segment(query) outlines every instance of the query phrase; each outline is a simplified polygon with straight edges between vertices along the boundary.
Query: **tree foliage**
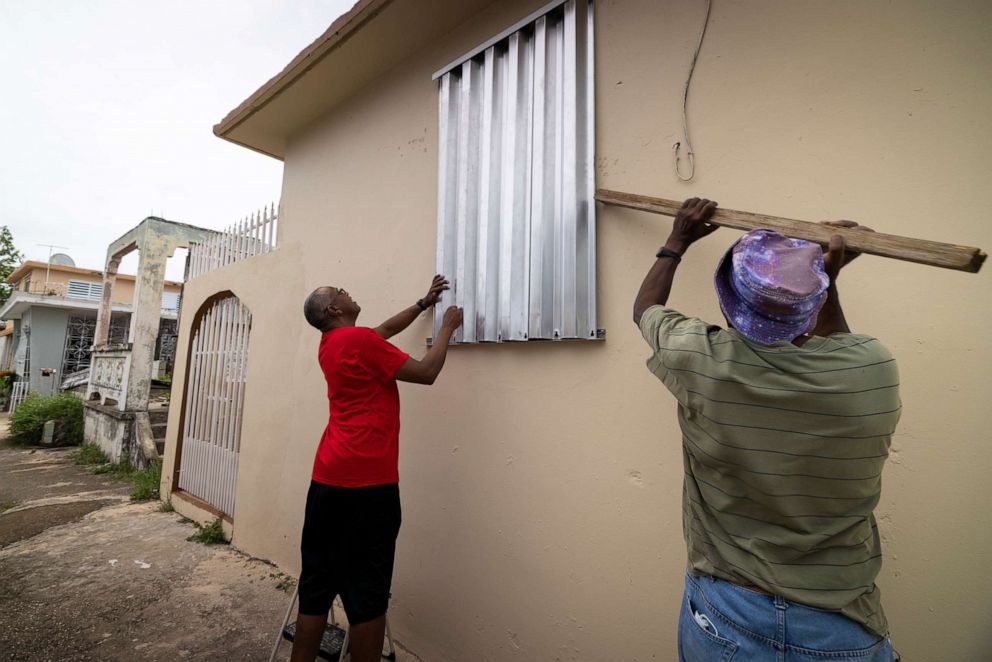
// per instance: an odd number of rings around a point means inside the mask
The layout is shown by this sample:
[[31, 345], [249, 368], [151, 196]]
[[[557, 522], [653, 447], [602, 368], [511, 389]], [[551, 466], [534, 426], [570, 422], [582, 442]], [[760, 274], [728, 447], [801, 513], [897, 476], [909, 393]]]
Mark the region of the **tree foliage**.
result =
[[0, 307], [6, 302], [11, 293], [11, 285], [5, 282], [7, 277], [12, 273], [23, 260], [23, 254], [15, 248], [13, 237], [7, 225], [0, 226]]

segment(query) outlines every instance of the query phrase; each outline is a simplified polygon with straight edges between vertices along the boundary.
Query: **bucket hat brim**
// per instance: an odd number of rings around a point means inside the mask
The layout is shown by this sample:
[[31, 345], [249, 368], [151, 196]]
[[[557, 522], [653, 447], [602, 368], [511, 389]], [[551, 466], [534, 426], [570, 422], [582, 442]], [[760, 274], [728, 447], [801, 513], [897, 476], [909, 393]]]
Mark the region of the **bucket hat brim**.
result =
[[786, 321], [773, 317], [750, 303], [737, 292], [732, 275], [734, 249], [741, 240], [737, 241], [727, 250], [717, 266], [714, 278], [715, 287], [722, 312], [732, 326], [743, 336], [761, 344], [769, 344], [784, 340], [789, 341], [810, 331], [815, 327], [819, 311], [827, 297], [824, 291], [815, 307], [808, 315], [797, 320]]

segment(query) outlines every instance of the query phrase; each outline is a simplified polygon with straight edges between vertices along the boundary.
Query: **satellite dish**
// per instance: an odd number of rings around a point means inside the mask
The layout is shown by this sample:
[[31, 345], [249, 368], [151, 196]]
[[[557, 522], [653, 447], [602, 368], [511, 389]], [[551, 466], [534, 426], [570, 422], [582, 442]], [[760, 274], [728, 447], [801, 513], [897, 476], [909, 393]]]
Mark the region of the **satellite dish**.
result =
[[68, 255], [64, 253], [54, 253], [48, 262], [53, 265], [72, 267], [76, 267], [74, 260]]

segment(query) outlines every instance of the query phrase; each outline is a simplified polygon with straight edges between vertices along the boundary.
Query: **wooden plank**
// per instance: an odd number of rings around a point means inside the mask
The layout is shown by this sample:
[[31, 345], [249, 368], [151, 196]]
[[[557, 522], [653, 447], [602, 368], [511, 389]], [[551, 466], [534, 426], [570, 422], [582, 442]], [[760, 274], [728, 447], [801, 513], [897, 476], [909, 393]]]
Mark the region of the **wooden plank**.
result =
[[[833, 234], [841, 234], [849, 248], [863, 253], [972, 273], [978, 273], [987, 256], [984, 250], [974, 247], [970, 247], [880, 233], [828, 227], [815, 223], [723, 208], [718, 208], [713, 217], [711, 224], [748, 231], [757, 228], [768, 228], [790, 237], [812, 241], [826, 246]], [[675, 217], [682, 206], [682, 202], [666, 199], [602, 189], [597, 189], [596, 198], [601, 203]]]

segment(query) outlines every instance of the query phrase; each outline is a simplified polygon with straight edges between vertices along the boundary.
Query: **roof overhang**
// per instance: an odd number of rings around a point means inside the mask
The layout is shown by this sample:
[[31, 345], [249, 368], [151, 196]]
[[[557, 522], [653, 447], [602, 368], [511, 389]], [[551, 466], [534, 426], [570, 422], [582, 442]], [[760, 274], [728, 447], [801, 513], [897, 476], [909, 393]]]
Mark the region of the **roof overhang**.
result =
[[[0, 319], [7, 320], [20, 319], [26, 311], [36, 307], [59, 308], [79, 312], [91, 312], [95, 313], [99, 310], [100, 302], [94, 301], [36, 294], [14, 293], [0, 309]], [[133, 309], [132, 304], [113, 303], [111, 307], [112, 312], [132, 313]], [[178, 310], [162, 308], [160, 312], [160, 317], [166, 319], [178, 319]]]
[[340, 17], [319, 37], [299, 54], [278, 74], [267, 82], [216, 125], [213, 130], [217, 136], [281, 160], [293, 134], [312, 124], [334, 107], [406, 59], [409, 55], [437, 41], [480, 10], [492, 4], [494, 0], [433, 0], [429, 4], [419, 0], [359, 0], [351, 10]]
[[[0, 319], [8, 320], [21, 318], [25, 312], [34, 307], [58, 308], [85, 311], [97, 311], [100, 305], [100, 301], [91, 301], [79, 299], [69, 299], [62, 297], [44, 295], [40, 294], [14, 293], [0, 309]], [[131, 312], [132, 308], [131, 304], [122, 304], [114, 303], [111, 308], [115, 312]]]

